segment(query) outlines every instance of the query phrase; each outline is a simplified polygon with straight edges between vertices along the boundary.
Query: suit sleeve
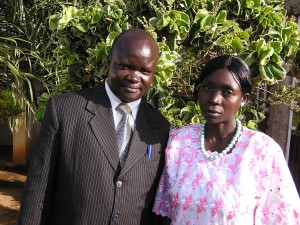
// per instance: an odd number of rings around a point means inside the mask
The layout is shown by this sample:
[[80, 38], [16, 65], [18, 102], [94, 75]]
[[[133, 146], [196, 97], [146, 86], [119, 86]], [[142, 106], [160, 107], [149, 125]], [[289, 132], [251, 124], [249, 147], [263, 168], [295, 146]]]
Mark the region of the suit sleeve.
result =
[[52, 204], [54, 193], [55, 178], [59, 152], [59, 122], [58, 122], [54, 99], [50, 97], [43, 120], [37, 147], [30, 164], [21, 206], [18, 225], [37, 225], [46, 224], [50, 222], [49, 216], [51, 213]]

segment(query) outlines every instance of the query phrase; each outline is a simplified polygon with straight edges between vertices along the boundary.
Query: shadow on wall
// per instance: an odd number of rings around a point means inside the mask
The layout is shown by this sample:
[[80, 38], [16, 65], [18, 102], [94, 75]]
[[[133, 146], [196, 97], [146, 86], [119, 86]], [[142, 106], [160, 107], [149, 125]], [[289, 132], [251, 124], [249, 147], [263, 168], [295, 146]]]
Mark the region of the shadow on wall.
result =
[[290, 149], [289, 156], [289, 160], [288, 164], [292, 175], [298, 191], [298, 192], [300, 196], [300, 134], [292, 134], [291, 137]]

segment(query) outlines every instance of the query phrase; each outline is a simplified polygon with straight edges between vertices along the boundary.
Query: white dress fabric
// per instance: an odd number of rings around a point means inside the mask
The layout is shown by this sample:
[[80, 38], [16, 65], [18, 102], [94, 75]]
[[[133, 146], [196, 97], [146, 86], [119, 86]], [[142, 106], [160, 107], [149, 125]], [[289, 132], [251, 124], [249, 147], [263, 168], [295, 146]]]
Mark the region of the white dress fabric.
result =
[[168, 146], [166, 150], [166, 160], [165, 169], [160, 180], [153, 210], [157, 214], [171, 218], [173, 225], [289, 225], [300, 225], [300, 199], [280, 146], [266, 134], [243, 127], [240, 138], [234, 147], [231, 153], [213, 161], [206, 160], [200, 151], [200, 134], [203, 124], [195, 124], [178, 129], [171, 130]]

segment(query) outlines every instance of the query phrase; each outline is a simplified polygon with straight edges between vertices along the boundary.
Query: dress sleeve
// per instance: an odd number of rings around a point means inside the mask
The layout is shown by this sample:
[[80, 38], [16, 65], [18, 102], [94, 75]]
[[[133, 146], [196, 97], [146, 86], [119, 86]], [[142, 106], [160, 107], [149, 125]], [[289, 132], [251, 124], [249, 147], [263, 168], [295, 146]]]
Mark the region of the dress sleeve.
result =
[[157, 190], [154, 204], [153, 211], [157, 214], [171, 218], [172, 204], [172, 199], [170, 191], [169, 193], [170, 187], [170, 178], [168, 175], [168, 171], [170, 159], [170, 152], [176, 131], [176, 129], [171, 129], [169, 137], [168, 144], [166, 150], [165, 166], [163, 172], [161, 176]]
[[170, 208], [171, 204], [171, 200], [170, 195], [169, 196], [167, 185], [168, 187], [166, 176], [166, 170], [164, 170], [162, 175], [160, 179], [159, 185], [157, 190], [154, 204], [153, 211], [154, 212], [157, 214], [171, 218], [171, 212]]
[[292, 177], [284, 157], [283, 153], [281, 149], [277, 143], [272, 143], [272, 140], [270, 144], [267, 149], [273, 154], [267, 154], [264, 160], [263, 167], [260, 171], [260, 185], [261, 189], [264, 189], [264, 193], [261, 197], [255, 216], [255, 224], [270, 225], [300, 225], [300, 200]]

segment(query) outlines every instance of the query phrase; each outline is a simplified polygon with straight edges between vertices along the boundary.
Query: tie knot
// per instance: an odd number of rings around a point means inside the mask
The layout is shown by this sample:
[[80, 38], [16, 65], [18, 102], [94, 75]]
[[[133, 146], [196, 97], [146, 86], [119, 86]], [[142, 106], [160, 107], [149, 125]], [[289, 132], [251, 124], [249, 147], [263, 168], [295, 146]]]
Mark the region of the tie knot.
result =
[[131, 113], [131, 111], [132, 111], [130, 106], [128, 104], [123, 103], [119, 104], [116, 108], [116, 110], [122, 114], [123, 115]]

